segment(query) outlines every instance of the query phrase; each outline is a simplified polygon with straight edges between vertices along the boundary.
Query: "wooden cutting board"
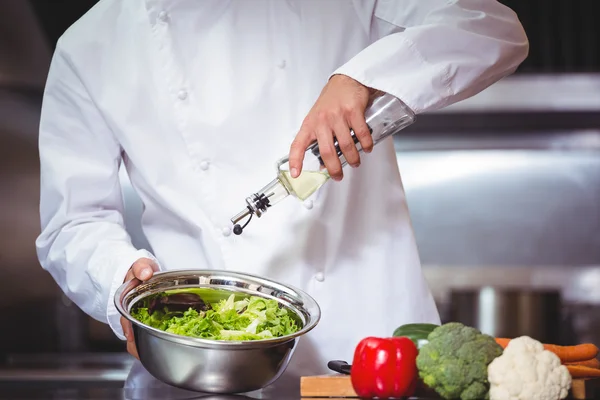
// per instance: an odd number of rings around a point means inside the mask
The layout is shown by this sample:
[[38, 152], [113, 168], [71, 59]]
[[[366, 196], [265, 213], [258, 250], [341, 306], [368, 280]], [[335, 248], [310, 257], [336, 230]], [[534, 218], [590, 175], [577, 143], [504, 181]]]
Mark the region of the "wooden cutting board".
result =
[[[305, 400], [322, 398], [326, 397], [333, 398], [358, 398], [352, 386], [349, 375], [335, 374], [333, 375], [313, 376], [301, 377], [301, 397]], [[592, 379], [573, 379], [571, 391], [568, 398], [576, 400], [600, 399], [600, 378], [594, 378]], [[417, 393], [415, 397], [430, 398], [432, 396], [421, 396]]]

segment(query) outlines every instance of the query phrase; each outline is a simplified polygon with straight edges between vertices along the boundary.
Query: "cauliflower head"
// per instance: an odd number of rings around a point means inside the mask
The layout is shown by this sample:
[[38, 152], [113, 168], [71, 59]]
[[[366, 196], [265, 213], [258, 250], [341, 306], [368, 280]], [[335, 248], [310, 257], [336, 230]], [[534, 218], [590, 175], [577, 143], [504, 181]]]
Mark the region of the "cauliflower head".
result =
[[566, 398], [571, 386], [572, 378], [567, 368], [561, 364], [559, 357], [544, 348], [543, 344], [538, 341], [526, 336], [511, 340], [501, 356], [493, 360], [488, 367], [488, 380], [490, 384], [490, 400], [560, 400]]
[[491, 336], [483, 334], [477, 329], [455, 322], [451, 322], [434, 329], [428, 336], [428, 343], [421, 348], [417, 357], [417, 367], [419, 371], [419, 375], [425, 385], [437, 392], [444, 399], [479, 400], [488, 398], [489, 386], [487, 379], [487, 366], [494, 359], [502, 354], [502, 349]]

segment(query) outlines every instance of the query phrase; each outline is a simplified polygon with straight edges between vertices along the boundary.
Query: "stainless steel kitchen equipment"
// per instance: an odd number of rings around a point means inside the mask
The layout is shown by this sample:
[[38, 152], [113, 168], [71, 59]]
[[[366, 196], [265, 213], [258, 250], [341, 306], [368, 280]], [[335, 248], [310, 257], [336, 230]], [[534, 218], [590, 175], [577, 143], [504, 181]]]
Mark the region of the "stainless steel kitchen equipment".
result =
[[524, 335], [532, 337], [545, 343], [560, 343], [561, 309], [562, 297], [559, 290], [549, 289], [536, 289], [502, 288], [487, 286], [486, 287], [467, 289], [456, 289], [451, 291], [450, 300], [450, 320], [459, 322], [476, 327], [484, 333], [497, 337], [513, 338]]
[[[314, 328], [319, 322], [321, 313], [317, 302], [301, 290], [256, 276], [234, 272], [211, 270], [157, 272], [149, 281], [143, 283], [135, 279], [122, 285], [116, 292], [114, 301], [119, 312], [131, 322], [141, 363], [156, 378], [170, 385], [185, 389], [210, 393], [234, 393], [249, 392], [261, 389], [275, 382], [285, 370], [295, 350], [299, 338]], [[143, 324], [131, 316], [130, 312], [135, 304], [148, 296], [169, 290], [186, 288], [209, 288], [218, 290], [222, 299], [226, 299], [231, 293], [254, 295], [276, 300], [298, 316], [300, 328], [298, 332], [283, 337], [250, 341], [218, 341], [189, 337], [168, 333]]]

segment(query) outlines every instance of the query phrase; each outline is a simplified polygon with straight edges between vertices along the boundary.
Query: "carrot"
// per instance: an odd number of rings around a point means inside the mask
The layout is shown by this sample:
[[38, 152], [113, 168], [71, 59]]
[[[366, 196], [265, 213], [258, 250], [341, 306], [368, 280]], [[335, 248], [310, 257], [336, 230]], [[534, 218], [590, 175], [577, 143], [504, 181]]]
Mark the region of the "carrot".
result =
[[570, 373], [572, 378], [585, 378], [600, 377], [600, 369], [591, 368], [583, 366], [566, 365], [566, 366]]
[[597, 358], [593, 358], [588, 360], [575, 362], [565, 363], [565, 365], [570, 366], [582, 366], [590, 368], [600, 369], [600, 360], [596, 359]]
[[[562, 363], [569, 363], [589, 360], [596, 357], [600, 351], [600, 350], [595, 344], [587, 343], [583, 344], [568, 346], [564, 346], [549, 344], [544, 344], [544, 348], [552, 352], [558, 356]], [[507, 347], [511, 339], [503, 338], [495, 338], [496, 342], [503, 348]]]
[[511, 340], [512, 339], [506, 338], [495, 338], [496, 342], [504, 349], [506, 348]]
[[588, 344], [583, 344], [571, 346], [563, 346], [544, 344], [545, 349], [549, 350], [556, 354], [560, 358], [563, 363], [572, 362], [584, 361], [589, 359], [594, 358], [598, 355], [599, 351], [598, 347], [590, 343], [586, 343]]

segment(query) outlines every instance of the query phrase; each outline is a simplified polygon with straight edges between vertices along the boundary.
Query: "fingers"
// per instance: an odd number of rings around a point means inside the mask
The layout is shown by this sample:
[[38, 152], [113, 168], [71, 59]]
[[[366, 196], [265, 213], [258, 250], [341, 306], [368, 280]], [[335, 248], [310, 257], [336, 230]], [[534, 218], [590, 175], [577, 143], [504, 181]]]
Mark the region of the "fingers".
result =
[[336, 150], [334, 144], [333, 132], [332, 131], [328, 124], [321, 124], [317, 133], [317, 140], [318, 142], [320, 155], [332, 179], [339, 182], [343, 177], [342, 166]]
[[363, 150], [367, 153], [371, 153], [373, 146], [373, 140], [369, 129], [365, 119], [364, 115], [358, 108], [354, 108], [347, 113], [347, 120], [350, 127], [351, 127], [359, 141]]
[[124, 334], [128, 341], [129, 341], [132, 336], [132, 328], [130, 322], [128, 321], [123, 317], [120, 318], [120, 323], [122, 327], [123, 331]]
[[[135, 278], [145, 281], [151, 278], [155, 270], [159, 268], [153, 260], [146, 258], [141, 258], [134, 263], [126, 274], [124, 281], [129, 281]], [[120, 317], [120, 323], [127, 341], [127, 352], [139, 360], [139, 357], [135, 343], [135, 340], [131, 323], [123, 317]]]
[[152, 260], [143, 258], [136, 261], [133, 265], [131, 269], [135, 278], [145, 281], [149, 279], [153, 274], [154, 270], [154, 266]]
[[135, 343], [132, 327], [130, 322], [123, 317], [121, 317], [120, 322], [125, 336], [127, 340], [127, 351], [133, 356], [139, 360], [139, 357]]
[[297, 178], [300, 174], [302, 170], [302, 166], [304, 159], [304, 157], [307, 147], [314, 141], [315, 137], [311, 130], [310, 131], [306, 124], [303, 124], [302, 128], [296, 136], [290, 147], [289, 161], [290, 171], [292, 178]]
[[341, 116], [336, 116], [334, 120], [331, 122], [335, 136], [338, 142], [339, 147], [347, 162], [353, 167], [358, 167], [360, 164], [360, 155], [351, 135], [349, 126], [345, 119]]
[[371, 152], [373, 145], [373, 141], [365, 120], [364, 112], [369, 100], [370, 89], [351, 78], [341, 75], [335, 75], [328, 82], [303, 122], [302, 126], [290, 148], [289, 163], [291, 176], [296, 179], [301, 173], [307, 147], [316, 139], [318, 143], [321, 158], [332, 179], [340, 181], [343, 177], [341, 162], [334, 146], [334, 136], [338, 143], [339, 148], [345, 159], [351, 166], [356, 167], [360, 164], [360, 153], [351, 135], [351, 129], [355, 132], [357, 138], [365, 152]]
[[362, 146], [370, 151], [373, 145], [372, 139], [364, 118], [354, 117], [355, 114], [360, 115], [360, 111], [356, 113], [352, 111], [346, 113], [340, 110], [319, 113], [317, 117], [306, 120], [291, 146], [289, 160], [291, 176], [296, 179], [301, 173], [306, 149], [315, 139], [317, 140], [321, 157], [332, 179], [339, 181], [343, 178], [343, 172], [341, 162], [334, 146], [334, 135], [338, 142], [341, 151], [345, 158], [351, 166], [356, 167], [360, 166], [360, 154], [352, 138], [348, 121], [353, 121], [353, 126], [358, 126], [355, 132]]
[[123, 282], [126, 282], [131, 280], [135, 278], [134, 274], [132, 270], [132, 268], [130, 268], [127, 273], [125, 278]]
[[133, 340], [127, 342], [127, 349], [128, 353], [135, 357], [135, 358], [139, 360], [139, 355], [137, 351], [137, 349], [135, 345], [135, 343]]

